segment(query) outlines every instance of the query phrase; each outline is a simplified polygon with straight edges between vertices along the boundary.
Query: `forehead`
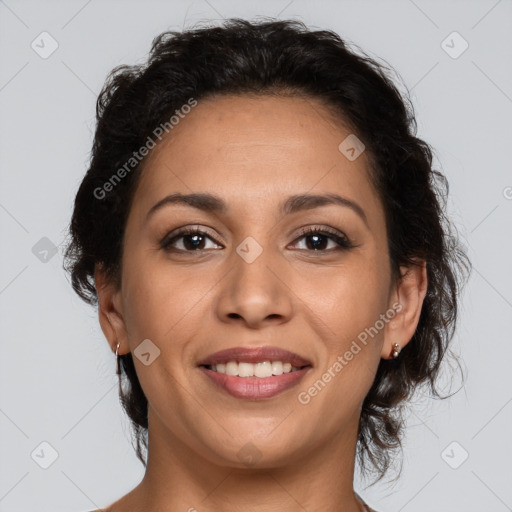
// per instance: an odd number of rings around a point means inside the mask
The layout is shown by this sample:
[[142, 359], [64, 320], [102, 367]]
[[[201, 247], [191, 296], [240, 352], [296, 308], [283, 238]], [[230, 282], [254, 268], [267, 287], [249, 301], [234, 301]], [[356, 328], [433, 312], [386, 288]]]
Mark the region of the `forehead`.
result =
[[219, 97], [202, 100], [180, 120], [147, 157], [137, 194], [147, 208], [163, 196], [174, 191], [185, 193], [214, 191], [229, 203], [241, 207], [250, 203], [252, 208], [269, 206], [281, 202], [283, 198], [296, 193], [339, 193], [364, 204], [366, 208], [379, 208], [377, 197], [368, 179], [369, 161], [365, 152], [351, 162], [338, 147], [352, 132], [321, 103], [311, 98], [263, 96], [253, 97], [240, 95]]

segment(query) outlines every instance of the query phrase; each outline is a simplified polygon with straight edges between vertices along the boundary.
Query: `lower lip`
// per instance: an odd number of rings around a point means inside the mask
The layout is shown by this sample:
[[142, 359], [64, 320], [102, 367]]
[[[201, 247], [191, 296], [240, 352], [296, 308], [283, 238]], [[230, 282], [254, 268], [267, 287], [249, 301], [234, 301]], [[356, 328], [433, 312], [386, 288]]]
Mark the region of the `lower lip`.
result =
[[280, 375], [265, 378], [253, 377], [244, 377], [232, 376], [214, 371], [201, 365], [200, 369], [213, 383], [233, 397], [254, 400], [274, 397], [280, 393], [298, 384], [311, 367], [310, 365], [294, 372], [284, 373]]

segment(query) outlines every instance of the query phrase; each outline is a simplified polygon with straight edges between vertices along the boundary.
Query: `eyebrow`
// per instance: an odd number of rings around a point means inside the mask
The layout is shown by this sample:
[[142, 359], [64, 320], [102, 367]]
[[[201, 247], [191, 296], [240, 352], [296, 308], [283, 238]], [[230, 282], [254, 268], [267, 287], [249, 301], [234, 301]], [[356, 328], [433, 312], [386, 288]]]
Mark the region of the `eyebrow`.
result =
[[[284, 201], [281, 205], [280, 210], [282, 214], [287, 215], [305, 210], [309, 210], [323, 206], [333, 204], [349, 208], [355, 212], [364, 222], [368, 228], [369, 227], [366, 215], [362, 207], [354, 201], [336, 194], [330, 193], [326, 194], [300, 194], [291, 196]], [[183, 204], [207, 212], [221, 214], [226, 214], [229, 208], [225, 202], [219, 197], [209, 193], [192, 193], [188, 194], [174, 193], [163, 198], [151, 207], [146, 216], [146, 220], [157, 211], [166, 206], [174, 204]]]

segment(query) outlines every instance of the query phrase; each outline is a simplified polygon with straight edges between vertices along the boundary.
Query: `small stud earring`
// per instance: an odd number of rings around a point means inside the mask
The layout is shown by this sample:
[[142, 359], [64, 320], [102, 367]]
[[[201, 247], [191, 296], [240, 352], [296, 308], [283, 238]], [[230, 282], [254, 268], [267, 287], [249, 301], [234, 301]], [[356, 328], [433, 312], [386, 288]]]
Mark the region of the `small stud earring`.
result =
[[393, 346], [393, 349], [392, 356], [395, 360], [397, 358], [401, 350], [399, 344], [395, 343]]
[[119, 375], [121, 374], [120, 365], [120, 359], [118, 354], [118, 350], [120, 345], [118, 342], [115, 353], [116, 359], [116, 374]]

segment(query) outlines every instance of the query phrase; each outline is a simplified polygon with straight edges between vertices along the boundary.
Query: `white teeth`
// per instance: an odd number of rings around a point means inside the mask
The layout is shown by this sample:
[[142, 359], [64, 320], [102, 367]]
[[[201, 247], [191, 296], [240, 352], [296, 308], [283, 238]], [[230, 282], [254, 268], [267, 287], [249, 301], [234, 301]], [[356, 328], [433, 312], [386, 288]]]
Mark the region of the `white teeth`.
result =
[[272, 362], [272, 374], [275, 375], [281, 375], [283, 372], [283, 363], [280, 361], [276, 361]]
[[[225, 373], [228, 375], [234, 376], [238, 376], [238, 363], [233, 361], [227, 363], [225, 369]], [[213, 365], [212, 369], [216, 370], [217, 371], [218, 366], [222, 367], [222, 363], [221, 365]], [[218, 372], [222, 372], [220, 368]]]
[[254, 376], [254, 365], [250, 363], [247, 363], [241, 362], [239, 363], [238, 364], [238, 376], [241, 377], [250, 377]]
[[225, 364], [220, 363], [216, 365], [212, 365], [211, 369], [217, 372], [233, 376], [246, 377], [250, 377], [254, 376], [260, 378], [267, 378], [273, 375], [279, 375], [296, 371], [301, 368], [292, 367], [291, 363], [284, 363], [280, 361], [263, 361], [255, 364], [244, 362], [231, 361]]
[[263, 361], [265, 362], [261, 362], [254, 365], [254, 375], [261, 378], [270, 377], [272, 376], [272, 366], [270, 361]]

